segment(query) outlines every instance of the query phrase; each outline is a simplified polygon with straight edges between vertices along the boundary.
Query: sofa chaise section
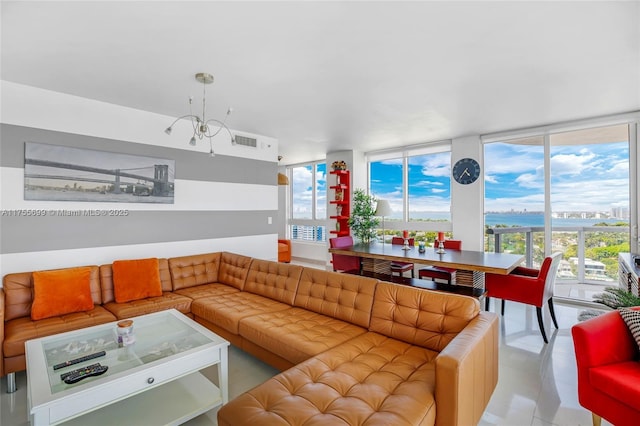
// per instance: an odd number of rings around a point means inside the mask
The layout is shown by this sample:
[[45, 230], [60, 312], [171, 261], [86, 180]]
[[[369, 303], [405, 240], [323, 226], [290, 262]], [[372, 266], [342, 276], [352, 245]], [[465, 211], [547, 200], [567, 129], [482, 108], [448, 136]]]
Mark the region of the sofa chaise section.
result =
[[[340, 425], [464, 425], [477, 423], [497, 382], [497, 315], [479, 311], [479, 301], [468, 297], [437, 293], [378, 281], [373, 303], [369, 331], [309, 359], [276, 376], [233, 400], [218, 411], [219, 425], [289, 425], [327, 424]], [[479, 397], [474, 394], [475, 389], [481, 389]], [[444, 397], [456, 400], [439, 402]]]

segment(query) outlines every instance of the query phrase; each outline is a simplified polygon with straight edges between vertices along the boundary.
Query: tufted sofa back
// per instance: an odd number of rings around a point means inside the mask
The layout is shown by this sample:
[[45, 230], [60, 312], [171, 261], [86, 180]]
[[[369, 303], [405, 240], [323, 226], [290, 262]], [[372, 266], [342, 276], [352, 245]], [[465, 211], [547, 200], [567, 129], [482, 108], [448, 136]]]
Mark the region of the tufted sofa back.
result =
[[254, 259], [251, 264], [243, 290], [260, 295], [291, 305], [293, 305], [296, 292], [303, 268], [301, 266], [256, 259]]
[[369, 278], [355, 275], [332, 272], [311, 268], [304, 268], [299, 283], [294, 305], [299, 307], [358, 325], [365, 328], [369, 326], [370, 317], [377, 279]]
[[177, 290], [194, 286], [218, 282], [218, 278], [220, 266], [221, 256], [220, 252], [215, 253], [201, 254], [170, 258], [168, 262], [173, 285], [173, 290]]
[[384, 282], [378, 282], [374, 299], [369, 330], [412, 344], [439, 352], [474, 318], [480, 313], [480, 307], [478, 300], [468, 297], [422, 290], [417, 288]]
[[[31, 308], [33, 301], [33, 285], [32, 272], [23, 272], [21, 273], [13, 273], [5, 275], [3, 282], [3, 288], [5, 296], [4, 309], [4, 320], [7, 321], [17, 318], [31, 316]], [[91, 270], [90, 277], [90, 285], [92, 297], [94, 304], [99, 305], [103, 302], [101, 291], [99, 272], [98, 266], [90, 266]]]
[[248, 274], [248, 272], [253, 258], [237, 254], [226, 252], [222, 252], [221, 257], [220, 268], [218, 276], [218, 282], [223, 283], [237, 288], [242, 291]]
[[[115, 301], [112, 266], [111, 264], [100, 265], [100, 278], [102, 289], [102, 297], [103, 303], [110, 303]], [[167, 259], [158, 259], [160, 279], [163, 293], [172, 291], [172, 286], [170, 273]]]

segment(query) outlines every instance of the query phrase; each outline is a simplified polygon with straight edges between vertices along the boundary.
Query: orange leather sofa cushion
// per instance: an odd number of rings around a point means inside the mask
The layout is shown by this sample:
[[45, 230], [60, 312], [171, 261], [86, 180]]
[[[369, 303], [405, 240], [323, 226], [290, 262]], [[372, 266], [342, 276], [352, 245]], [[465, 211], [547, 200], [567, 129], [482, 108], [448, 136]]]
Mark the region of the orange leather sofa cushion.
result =
[[301, 266], [278, 263], [265, 260], [254, 259], [251, 264], [243, 290], [249, 292], [269, 298], [289, 305], [293, 304], [303, 268]]
[[369, 330], [415, 345], [440, 352], [480, 313], [480, 307], [478, 300], [470, 297], [431, 291], [417, 291], [414, 287], [398, 285], [385, 282], [379, 282], [376, 288], [376, 292], [371, 315]]
[[292, 308], [286, 310], [261, 314], [244, 318], [239, 322], [239, 334], [249, 341], [281, 357], [294, 364], [302, 362], [326, 350], [334, 347], [358, 335], [365, 333], [366, 329], [347, 322], [299, 308]]
[[114, 295], [117, 303], [122, 303], [152, 297], [162, 296], [162, 289], [159, 272], [159, 265], [157, 257], [147, 259], [121, 260], [113, 262], [112, 267], [113, 273]]
[[351, 425], [387, 425], [400, 426], [431, 425], [435, 423], [436, 410], [435, 397], [435, 359], [438, 353], [433, 351], [383, 336], [376, 333], [368, 332], [324, 352], [279, 374], [236, 398], [218, 411], [218, 425], [223, 426], [252, 425], [319, 425], [328, 424]]
[[71, 313], [88, 311], [94, 308], [90, 285], [91, 267], [79, 267], [48, 271], [41, 271], [33, 272], [34, 298], [31, 310], [31, 320], [38, 320]]

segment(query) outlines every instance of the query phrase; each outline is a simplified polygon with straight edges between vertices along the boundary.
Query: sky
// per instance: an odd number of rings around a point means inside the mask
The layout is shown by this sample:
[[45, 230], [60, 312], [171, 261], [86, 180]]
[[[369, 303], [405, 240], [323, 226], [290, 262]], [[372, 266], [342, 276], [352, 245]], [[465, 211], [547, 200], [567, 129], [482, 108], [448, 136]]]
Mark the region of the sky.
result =
[[[613, 207], [629, 207], [629, 153], [628, 142], [575, 145], [560, 145], [551, 147], [551, 192], [552, 212], [576, 211], [595, 211], [609, 213]], [[485, 144], [484, 161], [485, 211], [544, 211], [544, 154], [542, 146], [505, 143]], [[450, 152], [408, 157], [410, 218], [449, 219], [451, 175]], [[371, 191], [376, 198], [389, 200], [394, 214], [389, 218], [401, 219], [402, 205], [402, 158], [371, 162]], [[309, 166], [294, 168], [293, 175], [295, 218], [310, 218], [312, 170]], [[332, 185], [333, 176], [329, 175], [327, 184], [326, 167], [324, 163], [318, 174], [318, 187], [321, 195], [318, 199], [318, 213], [325, 214], [326, 185]]]
[[[551, 197], [552, 211], [597, 211], [610, 212], [612, 207], [629, 207], [629, 151], [627, 141], [614, 143], [552, 146], [550, 159], [551, 179]], [[544, 211], [544, 155], [542, 146], [520, 145], [503, 143], [485, 144], [485, 211], [508, 211], [512, 209], [519, 211]]]

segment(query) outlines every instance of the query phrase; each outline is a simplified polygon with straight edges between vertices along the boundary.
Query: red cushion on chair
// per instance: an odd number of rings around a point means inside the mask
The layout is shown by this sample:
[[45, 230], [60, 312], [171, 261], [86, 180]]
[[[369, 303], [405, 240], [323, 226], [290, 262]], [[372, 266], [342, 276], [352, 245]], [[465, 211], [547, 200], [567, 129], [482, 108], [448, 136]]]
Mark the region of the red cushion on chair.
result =
[[424, 277], [444, 280], [451, 281], [452, 276], [456, 271], [456, 269], [440, 267], [430, 266], [429, 267], [421, 268], [419, 271], [419, 278], [424, 278]]
[[[408, 271], [412, 271], [414, 267], [414, 264], [409, 262], [396, 261], [392, 261], [390, 265], [390, 271], [395, 272], [402, 273]], [[395, 236], [397, 237], [392, 237], [392, 245], [404, 245], [404, 238]], [[407, 242], [410, 247], [414, 247], [414, 238], [408, 238]]]
[[606, 365], [590, 369], [589, 378], [592, 385], [596, 388], [605, 391], [612, 397], [625, 403], [632, 407], [637, 407], [640, 403], [640, 363], [635, 361]]
[[392, 263], [391, 261], [391, 269], [393, 270], [397, 270], [408, 271], [412, 269], [413, 269], [414, 263], [400, 262], [393, 261]]

